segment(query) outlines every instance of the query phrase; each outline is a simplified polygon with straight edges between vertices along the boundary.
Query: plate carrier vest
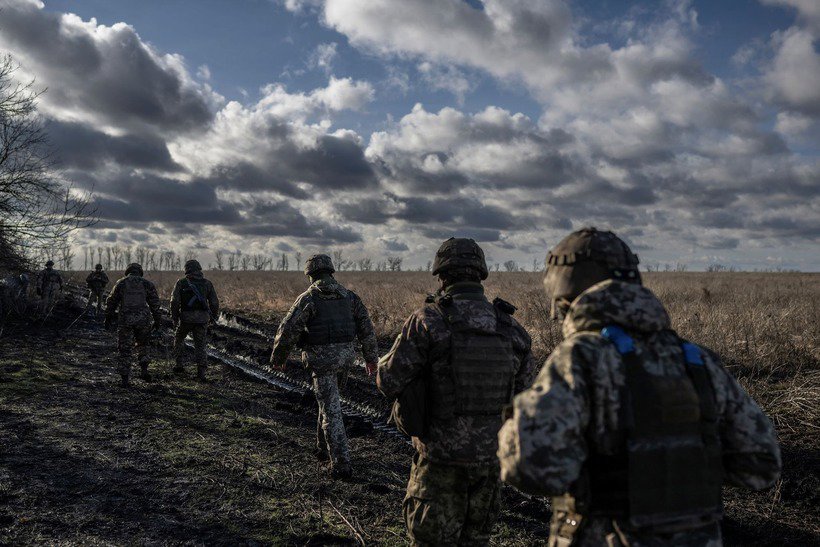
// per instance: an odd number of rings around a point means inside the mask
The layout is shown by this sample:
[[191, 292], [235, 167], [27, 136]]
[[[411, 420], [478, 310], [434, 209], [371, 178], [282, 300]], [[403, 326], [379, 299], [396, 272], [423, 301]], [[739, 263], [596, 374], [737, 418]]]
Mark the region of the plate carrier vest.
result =
[[354, 341], [356, 334], [356, 326], [353, 315], [352, 306], [352, 298], [338, 294], [330, 298], [320, 295], [315, 295], [313, 299], [314, 315], [306, 326], [307, 331], [300, 340], [301, 344], [309, 346], [339, 343], [349, 343]]

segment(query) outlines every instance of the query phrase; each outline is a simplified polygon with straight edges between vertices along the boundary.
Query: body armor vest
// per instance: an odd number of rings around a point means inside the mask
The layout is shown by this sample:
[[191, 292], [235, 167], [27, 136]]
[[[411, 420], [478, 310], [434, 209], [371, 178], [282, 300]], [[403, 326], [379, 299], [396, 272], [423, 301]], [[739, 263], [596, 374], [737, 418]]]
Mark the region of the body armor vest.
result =
[[512, 344], [512, 317], [495, 306], [496, 318], [496, 328], [486, 330], [472, 327], [459, 312], [449, 296], [438, 299], [435, 304], [442, 314], [450, 332], [450, 344], [447, 370], [438, 373], [431, 386], [433, 401], [432, 408], [433, 418], [439, 420], [449, 420], [457, 416], [500, 416], [505, 405], [510, 403], [513, 393], [516, 360]]
[[181, 310], [185, 312], [190, 311], [209, 311], [209, 306], [207, 296], [207, 284], [204, 279], [194, 279], [186, 278], [181, 285], [180, 292], [180, 300]]
[[321, 345], [353, 342], [356, 335], [356, 326], [353, 315], [351, 299], [346, 296], [338, 295], [334, 298], [325, 298], [317, 295], [313, 300], [315, 313], [307, 325], [307, 331], [301, 341], [303, 345]]
[[43, 275], [43, 279], [42, 284], [45, 288], [51, 285], [60, 285], [60, 275], [57, 271], [52, 269], [53, 270], [44, 270]]
[[669, 529], [698, 527], [715, 521], [722, 513], [721, 490], [723, 479], [722, 455], [717, 424], [717, 413], [713, 388], [699, 348], [687, 342], [680, 342], [685, 358], [686, 376], [654, 376], [647, 372], [635, 351], [633, 339], [617, 326], [604, 328], [602, 335], [614, 344], [624, 360], [626, 380], [621, 397], [620, 434], [623, 438], [623, 450], [613, 455], [590, 454], [586, 467], [587, 480], [586, 513], [626, 519], [633, 527]]
[[147, 292], [142, 278], [138, 276], [127, 276], [124, 281], [122, 308], [130, 312], [135, 312], [147, 307]]

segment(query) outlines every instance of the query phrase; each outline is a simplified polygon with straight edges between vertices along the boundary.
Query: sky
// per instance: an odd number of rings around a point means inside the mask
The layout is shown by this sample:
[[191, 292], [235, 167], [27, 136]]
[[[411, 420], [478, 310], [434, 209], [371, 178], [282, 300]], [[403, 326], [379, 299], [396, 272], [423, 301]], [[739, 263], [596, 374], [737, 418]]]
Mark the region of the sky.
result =
[[587, 225], [613, 230], [629, 242], [645, 265], [682, 263], [695, 270], [717, 263], [745, 269], [820, 269], [820, 4], [817, 0], [675, 1], [543, 0], [0, 0], [0, 48], [21, 64], [17, 76], [44, 90], [39, 107], [63, 177], [79, 192], [93, 192], [100, 222], [75, 236], [75, 246], [121, 245], [196, 252], [205, 264], [216, 251], [275, 254], [342, 251], [348, 258], [402, 256], [409, 267], [425, 265], [442, 241], [452, 236], [474, 237], [493, 263], [515, 260], [531, 269], [566, 233]]

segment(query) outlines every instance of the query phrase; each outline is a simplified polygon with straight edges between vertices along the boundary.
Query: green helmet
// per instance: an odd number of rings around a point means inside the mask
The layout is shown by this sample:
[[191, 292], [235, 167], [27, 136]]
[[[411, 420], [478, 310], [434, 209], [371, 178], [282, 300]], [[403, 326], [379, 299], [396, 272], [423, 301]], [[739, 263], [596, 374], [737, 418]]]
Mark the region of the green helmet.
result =
[[133, 272], [137, 275], [143, 277], [144, 273], [142, 266], [138, 263], [130, 263], [125, 270], [125, 275], [131, 275]]
[[480, 246], [473, 239], [465, 238], [451, 238], [443, 242], [436, 254], [433, 265], [432, 274], [437, 275], [450, 269], [466, 267], [474, 269], [479, 273], [482, 280], [486, 279], [489, 273], [484, 253]]
[[552, 300], [552, 318], [562, 318], [571, 302], [592, 285], [608, 279], [612, 279], [641, 284], [641, 278], [638, 269], [639, 260], [626, 243], [610, 231], [600, 231], [593, 227], [587, 227], [571, 233], [553, 248], [547, 256], [547, 271], [544, 281], [547, 294]]
[[103, 267], [102, 264], [97, 264], [96, 263], [95, 270], [100, 271], [104, 268]]
[[193, 259], [185, 262], [184, 268], [185, 275], [194, 273], [200, 271], [202, 271], [202, 267], [198, 261]]
[[304, 273], [309, 276], [322, 272], [334, 274], [335, 270], [331, 259], [328, 255], [322, 254], [317, 254], [308, 258], [305, 264]]

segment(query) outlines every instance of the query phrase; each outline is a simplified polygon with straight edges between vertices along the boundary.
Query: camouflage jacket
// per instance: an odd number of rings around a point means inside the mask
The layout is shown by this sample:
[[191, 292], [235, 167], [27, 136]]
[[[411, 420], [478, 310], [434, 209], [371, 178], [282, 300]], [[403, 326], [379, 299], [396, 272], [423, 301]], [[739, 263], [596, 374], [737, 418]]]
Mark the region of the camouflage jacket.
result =
[[[429, 369], [435, 377], [436, 372], [448, 370], [450, 354], [450, 329], [439, 308], [433, 305], [427, 305], [415, 311], [407, 320], [389, 352], [380, 360], [377, 378], [377, 386], [388, 399], [396, 399], [409, 384]], [[496, 463], [497, 434], [502, 422], [500, 416], [456, 416], [449, 422], [433, 422], [425, 439], [413, 438], [414, 446], [419, 453], [430, 460], [453, 464], [492, 464]], [[497, 316], [493, 305], [484, 298], [479, 300], [466, 298], [466, 293], [480, 293], [483, 297], [483, 288], [478, 283], [457, 283], [443, 292], [453, 297], [452, 304], [471, 326], [496, 326]], [[535, 362], [531, 352], [531, 338], [513, 318], [513, 350], [517, 361], [515, 365], [514, 393], [517, 393], [529, 386], [535, 373]]]
[[61, 275], [57, 270], [50, 268], [46, 268], [39, 273], [38, 280], [38, 288], [44, 293], [50, 290], [54, 290], [58, 288], [62, 289], [63, 285], [63, 280]]
[[[147, 326], [154, 320], [158, 319], [160, 315], [160, 301], [155, 285], [151, 282], [135, 274], [131, 274], [118, 280], [112, 289], [106, 301], [106, 317], [113, 317], [119, 308], [119, 316], [118, 321], [120, 326]], [[145, 303], [139, 306], [127, 307], [123, 305], [127, 283], [142, 283], [145, 290]]]
[[[292, 349], [298, 346], [300, 338], [307, 332], [307, 326], [313, 317], [316, 310], [313, 302], [324, 295], [337, 297], [341, 295], [350, 299], [357, 337], [360, 343], [364, 361], [375, 363], [378, 359], [378, 346], [375, 331], [367, 310], [358, 295], [342, 286], [332, 276], [314, 282], [303, 294], [299, 296], [280, 324], [275, 338], [270, 362], [275, 366], [283, 366]], [[355, 343], [349, 342], [302, 347], [302, 361], [313, 374], [323, 374], [337, 372], [350, 365], [355, 358]]]
[[[212, 283], [203, 276], [202, 272], [196, 272], [187, 275], [177, 281], [174, 287], [170, 303], [170, 311], [174, 324], [181, 320], [186, 323], [201, 324], [207, 324], [213, 316], [215, 320], [219, 315], [219, 300]], [[202, 296], [208, 303], [208, 310], [182, 310], [181, 290], [187, 285], [189, 278], [198, 280], [204, 282], [205, 290]]]
[[102, 292], [109, 283], [109, 279], [106, 273], [102, 271], [98, 272], [94, 271], [87, 276], [86, 281], [87, 286], [95, 292]]
[[[625, 382], [624, 364], [615, 347], [599, 334], [604, 326], [617, 325], [635, 334], [635, 347], [648, 374], [681, 376], [687, 374], [678, 337], [670, 329], [670, 318], [660, 302], [645, 286], [606, 280], [590, 288], [574, 301], [563, 324], [564, 340], [550, 356], [532, 387], [515, 398], [513, 419], [506, 422], [499, 435], [499, 456], [503, 480], [527, 492], [557, 496], [572, 492], [586, 459], [592, 450], [605, 456], [618, 452], [619, 409], [623, 403], [620, 394]], [[732, 376], [724, 368], [715, 354], [703, 348], [704, 361], [714, 387], [726, 481], [730, 484], [758, 490], [771, 486], [779, 477], [781, 460], [777, 439], [772, 423]], [[593, 537], [607, 528], [603, 518], [592, 518], [584, 530], [581, 545], [605, 544], [603, 537]], [[678, 537], [677, 544], [693, 543], [685, 537]], [[640, 545], [646, 542], [633, 537], [629, 544]]]

